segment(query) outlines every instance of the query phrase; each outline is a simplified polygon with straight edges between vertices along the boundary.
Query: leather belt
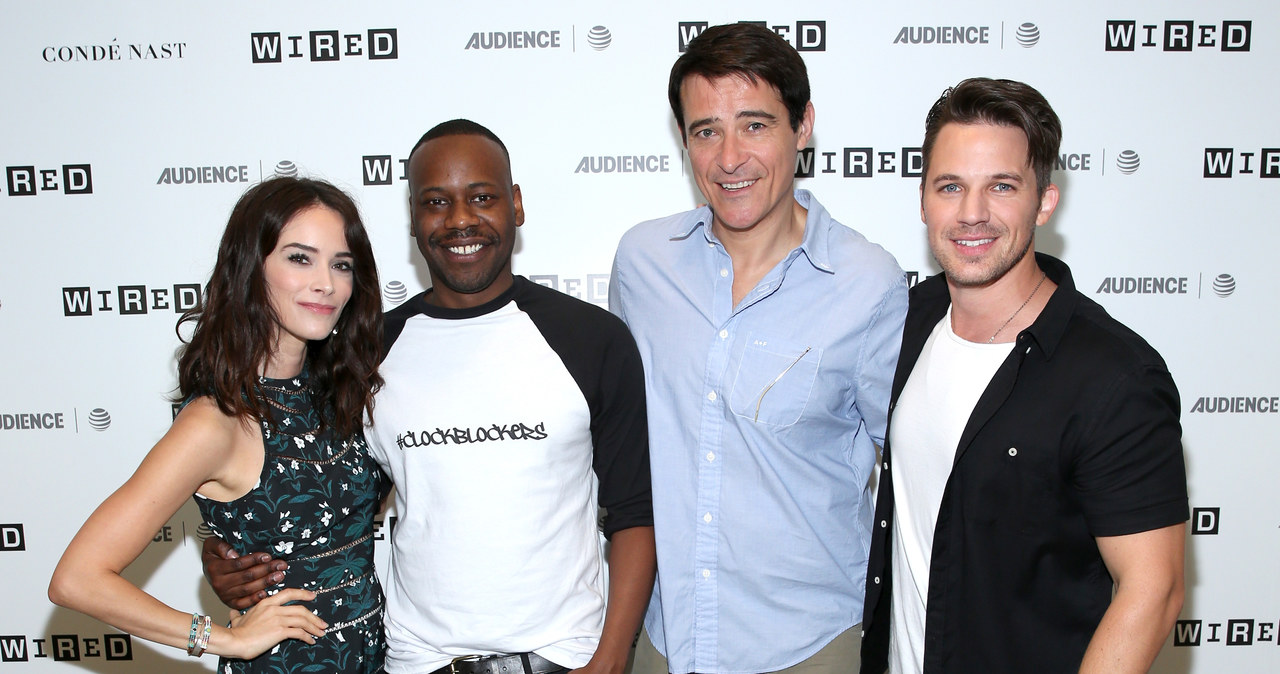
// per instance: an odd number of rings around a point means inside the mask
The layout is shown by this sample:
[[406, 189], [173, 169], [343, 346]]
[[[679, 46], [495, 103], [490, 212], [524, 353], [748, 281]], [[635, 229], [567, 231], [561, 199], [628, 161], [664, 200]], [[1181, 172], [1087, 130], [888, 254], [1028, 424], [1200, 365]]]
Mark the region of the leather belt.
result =
[[503, 654], [484, 656], [477, 655], [456, 657], [447, 665], [436, 670], [431, 674], [551, 674], [569, 670], [534, 653], [522, 653], [520, 654]]

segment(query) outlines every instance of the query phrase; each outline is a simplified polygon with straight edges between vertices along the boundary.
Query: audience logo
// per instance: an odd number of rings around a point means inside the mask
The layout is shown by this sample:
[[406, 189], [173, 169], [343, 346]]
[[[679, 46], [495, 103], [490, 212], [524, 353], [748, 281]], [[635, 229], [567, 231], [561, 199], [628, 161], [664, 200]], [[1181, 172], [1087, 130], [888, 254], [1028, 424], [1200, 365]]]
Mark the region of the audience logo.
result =
[[144, 315], [155, 312], [179, 314], [200, 304], [202, 289], [201, 284], [176, 284], [172, 286], [123, 285], [112, 288], [93, 288], [89, 286], [62, 288], [62, 296], [64, 316], [91, 316], [95, 314]]
[[574, 171], [575, 174], [588, 173], [592, 174], [607, 173], [668, 173], [670, 169], [671, 157], [667, 155], [602, 155], [600, 156], [583, 156]]
[[1280, 413], [1280, 396], [1201, 396], [1190, 407], [1189, 413], [1214, 414], [1275, 414]]
[[126, 634], [107, 634], [100, 637], [71, 634], [55, 634], [47, 637], [31, 638], [25, 635], [0, 635], [0, 662], [26, 662], [44, 660], [52, 660], [58, 662], [76, 662], [99, 659], [107, 661], [127, 661], [133, 659], [131, 637]]
[[1028, 22], [1024, 22], [1016, 29], [1015, 36], [1016, 41], [1021, 47], [1026, 48], [1034, 47], [1039, 42], [1041, 35], [1039, 28], [1034, 23]]
[[[827, 28], [825, 20], [797, 20], [794, 24], [788, 23], [777, 24], [765, 21], [742, 21], [738, 23], [749, 23], [763, 26], [775, 32], [799, 52], [827, 51]], [[686, 51], [689, 43], [711, 25], [708, 21], [685, 21], [678, 23], [678, 51], [682, 53]]]
[[0, 413], [0, 430], [61, 430], [66, 428], [66, 416], [64, 412], [42, 411], [34, 412], [8, 413]]
[[612, 36], [608, 28], [602, 25], [596, 25], [587, 33], [587, 42], [590, 47], [597, 51], [602, 51], [608, 48], [612, 42]]
[[8, 196], [33, 196], [41, 193], [60, 192], [67, 195], [92, 194], [92, 168], [90, 164], [64, 164], [59, 167], [49, 168], [38, 168], [34, 165], [5, 167], [7, 192]]
[[1137, 277], [1109, 276], [1104, 278], [1096, 290], [1096, 294], [1146, 294], [1169, 295], [1188, 295], [1189, 277], [1177, 276]]
[[990, 36], [991, 30], [989, 26], [978, 26], [903, 26], [893, 40], [893, 44], [928, 45], [950, 45], [954, 44], [965, 45], [980, 45], [990, 44]]
[[176, 166], [163, 168], [155, 184], [183, 185], [237, 183], [247, 183], [250, 179], [248, 171], [248, 165], [208, 165], [204, 166]]
[[297, 177], [299, 172], [297, 167], [294, 162], [287, 160], [282, 160], [276, 164], [273, 173], [274, 177]]
[[1184, 20], [1170, 20], [1161, 22], [1141, 23], [1135, 20], [1107, 20], [1105, 27], [1105, 51], [1133, 52], [1139, 49], [1159, 49], [1166, 52], [1190, 52], [1196, 50], [1216, 50], [1224, 52], [1250, 52], [1252, 21], [1225, 20], [1220, 23], [1200, 23]]
[[1280, 178], [1280, 148], [1262, 148], [1258, 150], [1240, 150], [1228, 147], [1217, 147], [1204, 149], [1203, 178], [1231, 178], [1236, 175], [1257, 175], [1262, 178]]
[[404, 302], [407, 297], [407, 288], [403, 283], [397, 280], [392, 280], [385, 284], [383, 291], [384, 298], [387, 303], [392, 306], [396, 306]]
[[496, 50], [559, 49], [561, 45], [561, 30], [530, 29], [500, 32], [493, 31], [485, 32], [474, 32], [468, 39], [463, 50]]
[[305, 34], [287, 35], [280, 32], [251, 32], [251, 57], [253, 63], [280, 63], [287, 59], [308, 59], [312, 62], [335, 62], [344, 59], [390, 60], [398, 58], [398, 31], [394, 28], [385, 28], [346, 33], [338, 30], [327, 30], [311, 31]]
[[1223, 273], [1206, 280], [1203, 273], [1198, 275], [1195, 286], [1190, 285], [1190, 276], [1144, 276], [1140, 277], [1120, 276], [1108, 276], [1103, 278], [1094, 294], [1133, 295], [1178, 295], [1202, 298], [1209, 292], [1221, 298], [1228, 297], [1236, 291], [1237, 283], [1232, 275]]

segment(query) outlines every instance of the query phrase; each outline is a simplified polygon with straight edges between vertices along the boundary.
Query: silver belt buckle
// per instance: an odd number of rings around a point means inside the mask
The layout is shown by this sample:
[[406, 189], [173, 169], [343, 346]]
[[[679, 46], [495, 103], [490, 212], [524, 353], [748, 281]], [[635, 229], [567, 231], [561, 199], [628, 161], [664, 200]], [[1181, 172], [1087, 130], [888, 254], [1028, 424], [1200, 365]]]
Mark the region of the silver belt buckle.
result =
[[462, 662], [478, 661], [486, 656], [476, 655], [467, 655], [465, 656], [460, 656], [455, 658], [450, 661], [449, 670], [450, 674], [461, 674], [456, 667], [457, 663]]

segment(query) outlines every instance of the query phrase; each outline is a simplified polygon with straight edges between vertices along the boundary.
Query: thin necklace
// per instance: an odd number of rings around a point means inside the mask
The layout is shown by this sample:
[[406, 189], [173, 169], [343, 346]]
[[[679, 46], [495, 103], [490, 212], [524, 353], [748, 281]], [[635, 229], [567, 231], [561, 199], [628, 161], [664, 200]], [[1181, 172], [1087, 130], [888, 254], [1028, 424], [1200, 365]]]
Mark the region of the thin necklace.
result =
[[1033, 289], [1031, 293], [1017, 309], [1013, 313], [997, 330], [988, 341], [989, 344], [994, 343], [994, 340], [1003, 329], [1008, 326], [1011, 322], [1030, 301], [1036, 294], [1046, 278], [1046, 273], [1042, 271], [1042, 277]]

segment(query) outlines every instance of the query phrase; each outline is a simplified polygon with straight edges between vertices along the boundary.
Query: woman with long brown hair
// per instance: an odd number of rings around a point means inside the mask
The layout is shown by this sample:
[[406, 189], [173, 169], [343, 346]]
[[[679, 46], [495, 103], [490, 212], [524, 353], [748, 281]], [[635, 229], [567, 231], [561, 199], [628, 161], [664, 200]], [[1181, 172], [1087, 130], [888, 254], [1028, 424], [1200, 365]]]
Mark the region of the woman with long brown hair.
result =
[[[179, 359], [179, 398], [186, 402], [171, 427], [144, 459], [135, 474], [90, 516], [60, 560], [48, 591], [53, 602], [86, 613], [131, 634], [199, 654], [206, 651], [223, 656], [218, 672], [379, 671], [382, 664], [382, 592], [373, 569], [372, 521], [379, 505], [382, 476], [364, 447], [361, 418], [372, 411], [381, 338], [380, 296], [373, 253], [356, 208], [348, 196], [325, 181], [276, 177], [250, 188], [233, 208], [201, 306], [182, 316], [179, 326], [194, 320], [195, 328]], [[241, 551], [268, 549], [290, 563], [289, 586], [273, 588], [272, 596], [242, 614], [235, 611], [227, 627], [207, 616], [172, 609], [120, 576], [158, 530], [193, 493], [209, 528]]]

